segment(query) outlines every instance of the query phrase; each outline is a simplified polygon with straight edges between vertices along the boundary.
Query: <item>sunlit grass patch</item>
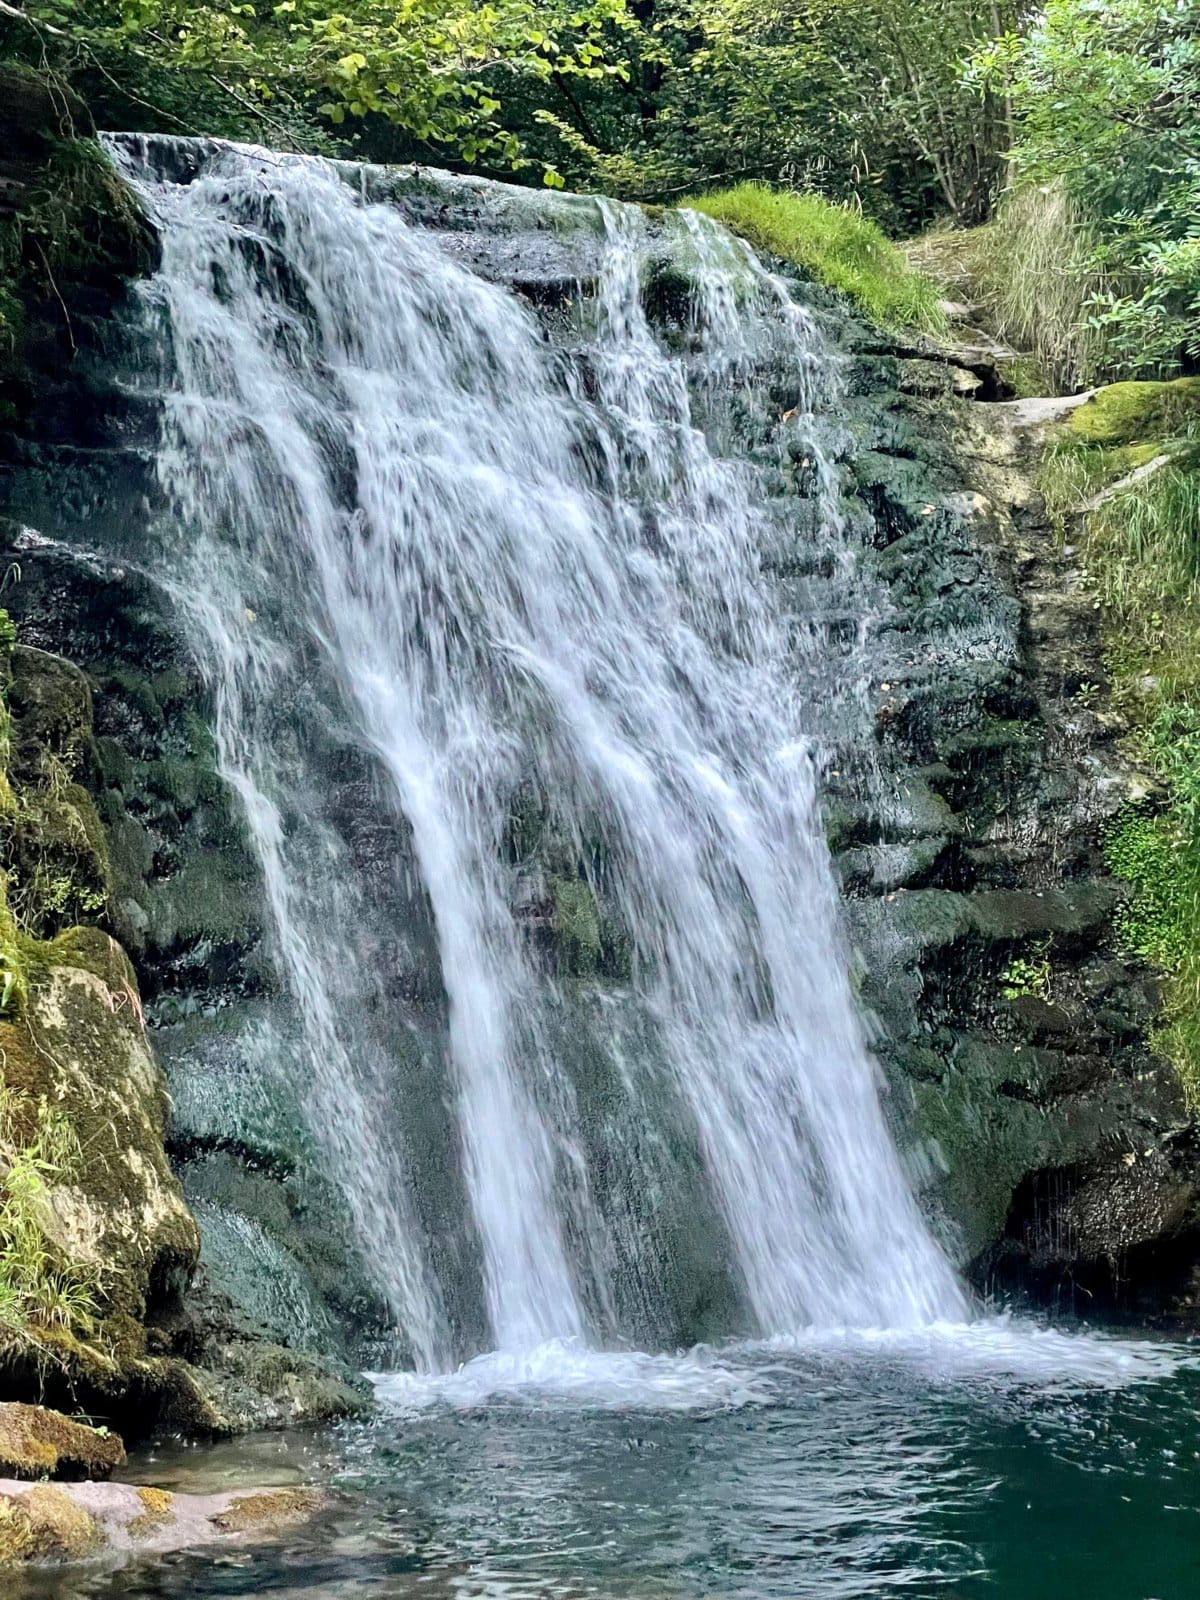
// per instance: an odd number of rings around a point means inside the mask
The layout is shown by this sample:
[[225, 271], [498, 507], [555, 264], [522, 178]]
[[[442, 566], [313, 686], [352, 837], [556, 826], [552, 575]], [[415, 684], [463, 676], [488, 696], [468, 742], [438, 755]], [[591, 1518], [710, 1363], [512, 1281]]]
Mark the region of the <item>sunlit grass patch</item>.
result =
[[845, 293], [873, 320], [886, 326], [940, 332], [946, 327], [936, 284], [914, 269], [875, 223], [850, 207], [837, 205], [815, 194], [776, 190], [757, 183], [744, 183], [729, 189], [707, 193], [685, 203], [721, 222], [758, 249], [794, 263], [820, 283]]

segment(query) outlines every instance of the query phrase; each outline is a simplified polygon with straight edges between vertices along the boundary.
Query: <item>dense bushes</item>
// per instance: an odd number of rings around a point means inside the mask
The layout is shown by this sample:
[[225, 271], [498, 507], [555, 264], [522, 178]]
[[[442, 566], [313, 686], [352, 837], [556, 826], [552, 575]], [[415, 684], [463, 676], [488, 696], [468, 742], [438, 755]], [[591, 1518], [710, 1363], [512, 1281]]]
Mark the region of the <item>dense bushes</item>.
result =
[[1112, 377], [1165, 375], [1200, 365], [1200, 11], [1194, 0], [1049, 0], [1028, 35], [1003, 37], [976, 54], [972, 76], [1008, 96], [1014, 115], [1013, 186], [1001, 209], [1001, 225], [988, 254], [1010, 287], [1001, 293], [1017, 333], [1046, 346], [1050, 365], [1064, 386]]

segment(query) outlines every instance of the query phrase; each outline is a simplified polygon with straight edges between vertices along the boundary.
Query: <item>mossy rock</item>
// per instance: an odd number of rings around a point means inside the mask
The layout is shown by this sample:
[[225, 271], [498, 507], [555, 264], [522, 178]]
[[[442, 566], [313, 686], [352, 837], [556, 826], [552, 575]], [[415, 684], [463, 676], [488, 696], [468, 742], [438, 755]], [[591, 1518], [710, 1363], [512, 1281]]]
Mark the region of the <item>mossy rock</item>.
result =
[[189, 1434], [219, 1438], [254, 1431], [365, 1416], [374, 1408], [370, 1385], [348, 1369], [308, 1354], [261, 1341], [233, 1340], [213, 1351], [209, 1366], [201, 1369], [179, 1360], [159, 1363], [167, 1392], [161, 1422]]
[[9, 1402], [0, 1404], [0, 1474], [19, 1478], [68, 1477], [104, 1478], [125, 1461], [125, 1452], [120, 1438], [111, 1432], [102, 1432], [40, 1406]]
[[260, 1530], [265, 1527], [277, 1528], [308, 1519], [321, 1505], [321, 1496], [317, 1490], [301, 1487], [286, 1487], [244, 1495], [233, 1500], [228, 1509], [213, 1518], [214, 1525], [223, 1532], [244, 1533]]
[[1186, 430], [1190, 424], [1200, 420], [1200, 376], [1164, 381], [1130, 381], [1113, 384], [1101, 389], [1088, 401], [1071, 412], [1068, 423], [1071, 433], [1088, 443], [1108, 446], [1133, 444], [1152, 439], [1167, 439]]
[[19, 644], [12, 652], [8, 703], [15, 723], [11, 771], [17, 781], [39, 781], [45, 778], [48, 757], [56, 760], [73, 775], [92, 743], [92, 699], [89, 684], [81, 670], [61, 656]]
[[54, 1560], [77, 1560], [103, 1547], [105, 1538], [99, 1522], [66, 1491], [51, 1485], [37, 1485], [17, 1495], [0, 1494], [0, 1566], [33, 1561]]
[[98, 1274], [103, 1311], [124, 1314], [140, 1323], [153, 1302], [169, 1302], [185, 1281], [198, 1255], [198, 1234], [164, 1152], [165, 1085], [147, 1043], [133, 969], [117, 943], [98, 930], [80, 928], [32, 951], [26, 1000], [19, 1014], [0, 1021], [0, 1050], [5, 1084], [10, 1090], [45, 1100], [59, 1109], [73, 1128], [83, 1155], [71, 1182], [50, 1189], [50, 1242], [71, 1261], [92, 1266]]
[[[0, 418], [12, 422], [11, 435], [37, 433], [37, 418], [60, 377], [73, 365], [90, 319], [110, 305], [127, 279], [150, 271], [158, 259], [158, 240], [135, 194], [119, 175], [94, 136], [94, 123], [83, 102], [56, 73], [17, 63], [0, 62], [0, 187], [6, 201], [0, 221]], [[9, 441], [0, 435], [0, 453]]]
[[0, 846], [8, 879], [8, 905], [26, 931], [42, 937], [104, 912], [110, 895], [110, 871], [105, 834], [93, 800], [78, 780], [94, 759], [91, 692], [86, 678], [71, 662], [47, 652], [18, 645], [11, 653], [7, 696], [10, 716], [10, 752], [7, 785], [0, 796]]
[[965, 1037], [959, 1040], [942, 1078], [913, 1081], [913, 1124], [934, 1167], [941, 1172], [935, 1186], [941, 1203], [957, 1225], [960, 1260], [970, 1261], [1003, 1234], [1014, 1192], [1026, 1173], [1055, 1163], [1069, 1153], [1087, 1149], [1100, 1138], [1099, 1110], [1086, 1128], [1069, 1131], [1063, 1119], [1047, 1115], [1041, 1107], [1011, 1091], [1010, 1085], [1022, 1086], [1037, 1066], [1033, 1055], [986, 1040]]
[[583, 878], [551, 877], [548, 884], [552, 903], [552, 929], [558, 941], [568, 970], [578, 974], [594, 971], [600, 961], [602, 946], [600, 915], [595, 896], [590, 886]]

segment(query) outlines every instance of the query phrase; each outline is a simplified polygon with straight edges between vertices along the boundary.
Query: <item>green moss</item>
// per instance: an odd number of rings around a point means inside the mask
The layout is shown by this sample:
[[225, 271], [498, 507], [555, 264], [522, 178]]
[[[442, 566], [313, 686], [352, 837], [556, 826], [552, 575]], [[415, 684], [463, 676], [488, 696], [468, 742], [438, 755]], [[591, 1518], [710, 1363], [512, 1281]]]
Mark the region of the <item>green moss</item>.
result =
[[1075, 437], [1093, 444], [1126, 445], [1152, 439], [1162, 440], [1187, 431], [1189, 427], [1200, 422], [1200, 378], [1182, 378], [1167, 382], [1131, 381], [1113, 384], [1101, 389], [1089, 400], [1071, 413], [1068, 425]]
[[595, 896], [589, 884], [581, 878], [553, 877], [549, 884], [553, 907], [552, 927], [560, 942], [570, 970], [580, 973], [593, 971], [599, 964], [602, 947], [600, 918]]
[[1000, 364], [1001, 374], [1012, 387], [1015, 398], [1021, 399], [1044, 396], [1052, 392], [1054, 387], [1052, 380], [1048, 377], [1038, 356], [1030, 354], [1017, 356], [1004, 361]]
[[65, 1490], [41, 1483], [20, 1494], [0, 1497], [0, 1565], [49, 1560], [76, 1560], [100, 1548], [106, 1540], [99, 1521], [74, 1501]]
[[818, 282], [848, 295], [871, 319], [886, 326], [942, 332], [946, 320], [939, 307], [939, 291], [932, 281], [910, 266], [901, 251], [891, 244], [875, 223], [849, 207], [838, 206], [814, 194], [774, 190], [760, 184], [744, 183], [736, 187], [695, 197], [685, 204], [718, 220], [761, 250], [795, 263]]

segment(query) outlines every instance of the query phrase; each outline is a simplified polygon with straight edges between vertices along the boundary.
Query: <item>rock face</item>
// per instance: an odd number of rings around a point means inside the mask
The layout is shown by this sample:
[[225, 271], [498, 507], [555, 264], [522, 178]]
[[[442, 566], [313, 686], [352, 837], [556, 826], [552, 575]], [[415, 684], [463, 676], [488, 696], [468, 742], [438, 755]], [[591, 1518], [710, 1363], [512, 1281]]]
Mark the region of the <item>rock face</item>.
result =
[[77, 397], [97, 331], [129, 276], [144, 272], [156, 258], [157, 239], [129, 189], [118, 181], [95, 138], [94, 124], [86, 106], [62, 80], [8, 60], [0, 64], [0, 258], [6, 263], [0, 289], [0, 456], [10, 455], [14, 441], [45, 438], [63, 404]]
[[166, 1084], [152, 1051], [134, 967], [112, 934], [98, 927], [57, 926], [81, 907], [117, 926], [121, 911], [111, 905], [112, 872], [93, 799], [74, 778], [98, 779], [90, 686], [78, 667], [40, 650], [8, 646], [11, 757], [0, 835], [6, 842], [9, 901], [20, 906], [24, 925], [48, 936], [6, 933], [14, 983], [0, 1017], [3, 1090], [17, 1108], [49, 1105], [65, 1120], [75, 1152], [66, 1172], [47, 1176], [39, 1200], [39, 1226], [50, 1250], [89, 1285], [88, 1304], [76, 1323], [59, 1314], [0, 1339], [0, 1396], [22, 1399], [34, 1393], [121, 1423], [137, 1437], [163, 1424], [212, 1435], [325, 1418], [365, 1409], [367, 1388], [348, 1372], [273, 1343], [220, 1297], [191, 1284], [199, 1250], [198, 1228], [166, 1156]]
[[864, 968], [862, 994], [877, 1015], [898, 1117], [953, 1249], [983, 1289], [1024, 1291], [1088, 1313], [1110, 1310], [1195, 1319], [1192, 1271], [1200, 1251], [1195, 1129], [1174, 1071], [1150, 1046], [1158, 1000], [1153, 975], [1124, 956], [1113, 918], [1128, 891], [1104, 867], [1104, 830], [1123, 804], [1146, 797], [1148, 781], [1120, 752], [1121, 723], [1104, 708], [1105, 677], [1096, 608], [1082, 581], [1079, 554], [1053, 538], [1035, 484], [1041, 457], [1074, 401], [965, 401], [920, 375], [978, 362], [967, 352], [898, 356], [871, 340], [857, 342], [850, 412], [859, 447], [851, 470], [876, 527], [866, 566], [882, 580], [884, 609], [873, 701], [884, 803], [841, 791], [831, 798], [832, 837]]
[[[69, 1171], [49, 1178], [33, 1209], [51, 1255], [86, 1292], [72, 1315], [61, 1295], [54, 1314], [0, 1330], [0, 1397], [44, 1395], [144, 1434], [163, 1424], [218, 1434], [363, 1410], [369, 1390], [345, 1365], [297, 1345], [295, 1318], [271, 1325], [237, 1307], [196, 1263], [201, 1236], [168, 1156], [208, 1158], [216, 1141], [198, 1109], [168, 1135], [168, 1087], [151, 1046], [155, 1025], [258, 989], [254, 876], [238, 836], [199, 705], [200, 683], [155, 619], [143, 582], [5, 524], [11, 558], [5, 582], [24, 602], [20, 645], [6, 616], [0, 622], [4, 710], [0, 795], [0, 1056], [5, 1102], [18, 1135], [48, 1106], [77, 1150]], [[127, 280], [152, 266], [158, 243], [140, 208], [99, 147], [85, 106], [26, 67], [0, 68], [0, 379], [0, 475], [40, 486], [65, 520], [88, 511], [72, 494], [115, 466], [129, 505], [145, 505], [149, 487], [136, 450], [145, 430], [136, 405], [113, 391], [106, 341]], [[326, 1215], [307, 1229], [313, 1261], [344, 1303], [368, 1294], [352, 1273], [336, 1271], [335, 1199], [325, 1188]], [[275, 1281], [275, 1261], [255, 1263], [241, 1240], [247, 1280]], [[282, 1185], [284, 1217], [312, 1204]], [[202, 1187], [195, 1199], [207, 1232], [213, 1225]], [[280, 1303], [304, 1302], [289, 1286]]]

